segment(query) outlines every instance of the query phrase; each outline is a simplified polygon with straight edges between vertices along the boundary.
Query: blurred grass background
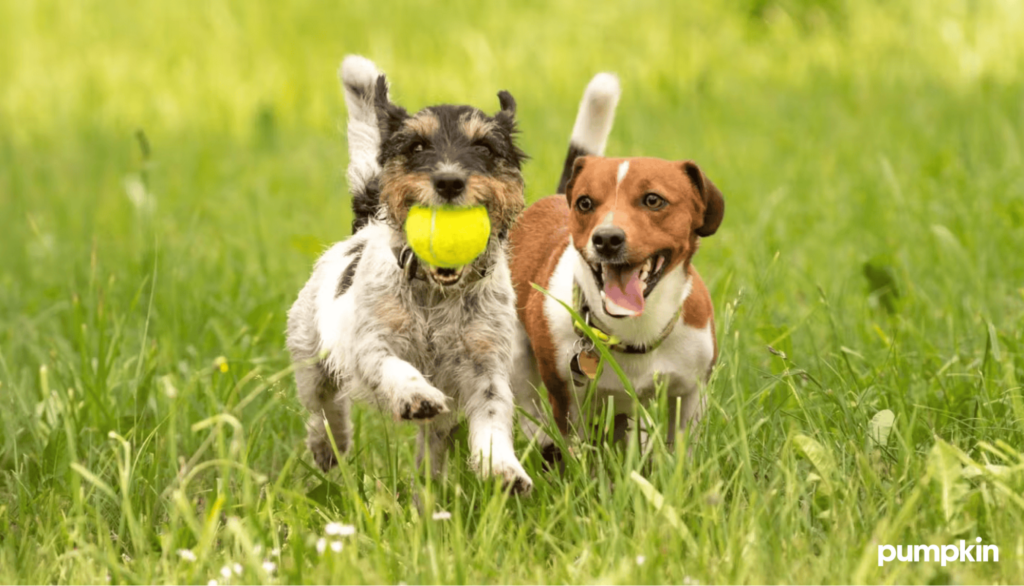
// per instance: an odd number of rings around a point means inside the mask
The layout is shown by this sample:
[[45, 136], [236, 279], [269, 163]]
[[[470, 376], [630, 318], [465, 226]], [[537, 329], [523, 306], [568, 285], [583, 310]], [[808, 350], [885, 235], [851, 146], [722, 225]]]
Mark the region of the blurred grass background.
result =
[[[604, 6], [572, 0], [541, 2], [76, 2], [0, 1], [0, 582], [206, 582], [237, 562], [235, 581], [531, 582], [824, 582], [1011, 582], [1024, 576], [1021, 356], [1024, 280], [1024, 78], [1024, 4], [1008, 0], [916, 2], [761, 0]], [[694, 158], [727, 196], [726, 222], [695, 259], [715, 298], [723, 359], [709, 391], [713, 407], [692, 462], [664, 450], [586, 450], [562, 477], [542, 472], [534, 454], [527, 459], [538, 489], [529, 500], [506, 499], [459, 467], [437, 487], [412, 478], [411, 430], [387, 425], [376, 412], [359, 411], [356, 454], [327, 479], [310, 469], [283, 343], [284, 315], [322, 247], [348, 235], [344, 110], [335, 70], [346, 53], [366, 54], [390, 75], [395, 99], [410, 110], [445, 101], [497, 110], [496, 91], [507, 88], [517, 99], [529, 200], [547, 195], [556, 183], [580, 93], [594, 72], [617, 71], [624, 89], [607, 154]], [[874, 564], [878, 543], [951, 543], [978, 535], [1002, 548], [999, 564]], [[359, 528], [340, 554], [317, 555], [315, 542], [329, 519]], [[639, 471], [678, 513], [677, 525], [651, 505], [629, 472]], [[871, 439], [872, 418], [888, 408], [897, 420], [882, 443]], [[430, 519], [432, 504], [454, 513], [450, 522]], [[261, 565], [274, 547], [283, 551], [272, 572]], [[178, 549], [195, 550], [196, 563], [179, 556]]]

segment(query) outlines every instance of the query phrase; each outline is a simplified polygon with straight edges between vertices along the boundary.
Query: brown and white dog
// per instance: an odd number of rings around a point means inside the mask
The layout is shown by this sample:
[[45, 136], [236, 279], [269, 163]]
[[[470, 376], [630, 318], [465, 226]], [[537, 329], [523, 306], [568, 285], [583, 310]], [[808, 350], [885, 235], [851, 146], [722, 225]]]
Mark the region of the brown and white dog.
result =
[[[601, 154], [618, 96], [616, 84], [612, 101], [591, 84], [586, 91], [574, 131], [559, 194], [547, 197], [528, 207], [510, 232], [512, 280], [516, 290], [521, 331], [517, 335], [512, 385], [519, 405], [540, 422], [545, 417], [536, 388], [544, 383], [559, 431], [566, 435], [571, 424], [581, 430], [590, 429], [579, 409], [589, 377], [593, 376], [596, 356], [564, 307], [530, 285], [536, 283], [586, 317], [589, 325], [612, 337], [611, 352], [643, 401], [653, 399], [656, 373], [666, 382], [671, 430], [699, 418], [704, 404], [700, 391], [717, 357], [712, 303], [707, 289], [692, 262], [701, 238], [713, 235], [723, 219], [724, 201], [720, 192], [693, 161], [675, 162], [651, 158], [603, 158], [576, 154]], [[617, 415], [633, 412], [632, 402], [612, 368], [605, 368], [597, 383], [596, 405], [606, 405], [611, 397]], [[521, 422], [529, 437], [536, 437], [545, 454], [553, 456], [552, 441], [530, 420]]]

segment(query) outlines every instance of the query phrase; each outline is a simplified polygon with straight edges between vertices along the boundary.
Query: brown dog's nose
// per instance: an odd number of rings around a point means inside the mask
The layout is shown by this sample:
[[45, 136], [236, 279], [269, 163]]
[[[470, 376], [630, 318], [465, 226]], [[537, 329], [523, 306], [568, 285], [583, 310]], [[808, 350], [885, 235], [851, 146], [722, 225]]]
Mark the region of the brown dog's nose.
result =
[[619, 255], [623, 250], [626, 237], [625, 233], [621, 228], [614, 226], [601, 226], [594, 230], [591, 240], [597, 253], [606, 257], [614, 257]]
[[465, 182], [462, 176], [449, 173], [440, 173], [432, 175], [432, 181], [435, 189], [439, 196], [446, 200], [451, 200], [456, 198], [462, 194], [465, 189]]

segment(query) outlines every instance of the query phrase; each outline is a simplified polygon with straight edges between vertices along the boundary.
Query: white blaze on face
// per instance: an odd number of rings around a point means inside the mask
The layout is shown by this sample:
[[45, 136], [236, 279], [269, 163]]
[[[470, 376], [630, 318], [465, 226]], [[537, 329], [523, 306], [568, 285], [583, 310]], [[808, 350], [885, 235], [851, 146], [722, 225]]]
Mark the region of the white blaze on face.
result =
[[619, 166], [617, 172], [617, 180], [615, 192], [612, 209], [614, 210], [617, 206], [617, 201], [618, 197], [619, 189], [623, 180], [628, 172], [629, 166], [629, 161], [623, 161]]

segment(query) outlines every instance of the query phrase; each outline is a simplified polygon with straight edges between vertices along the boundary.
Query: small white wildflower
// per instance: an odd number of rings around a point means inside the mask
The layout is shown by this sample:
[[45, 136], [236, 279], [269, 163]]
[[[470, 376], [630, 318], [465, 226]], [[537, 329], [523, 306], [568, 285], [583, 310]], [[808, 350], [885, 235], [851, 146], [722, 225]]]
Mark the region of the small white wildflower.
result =
[[275, 548], [271, 550], [270, 555], [273, 557], [280, 557], [280, 550], [279, 548]]
[[226, 580], [230, 580], [231, 576], [231, 568], [227, 566], [223, 566], [220, 570], [220, 573], [222, 577]]
[[189, 549], [180, 549], [176, 552], [183, 560], [191, 562], [195, 562], [197, 559], [194, 553]]
[[449, 520], [452, 516], [450, 512], [446, 511], [437, 511], [432, 516], [433, 520], [438, 521]]
[[215, 579], [211, 579], [208, 583], [208, 585], [206, 586], [218, 586], [218, 581]]
[[325, 538], [319, 538], [316, 544], [316, 549], [318, 554], [322, 555], [326, 551], [327, 543]]
[[234, 563], [233, 566], [233, 570], [235, 574], [239, 576], [243, 574], [243, 569], [242, 565], [238, 563]]
[[276, 563], [268, 560], [268, 561], [263, 562], [262, 566], [265, 571], [270, 574], [274, 573], [277, 567]]
[[340, 541], [333, 541], [331, 544], [331, 548], [335, 553], [340, 552], [342, 551], [343, 547], [343, 543]]
[[643, 555], [637, 555], [636, 558], [636, 563], [638, 566], [643, 565], [646, 560], [645, 556]]
[[355, 534], [355, 527], [352, 525], [348, 525], [335, 522], [326, 524], [325, 533], [330, 536], [349, 536]]

